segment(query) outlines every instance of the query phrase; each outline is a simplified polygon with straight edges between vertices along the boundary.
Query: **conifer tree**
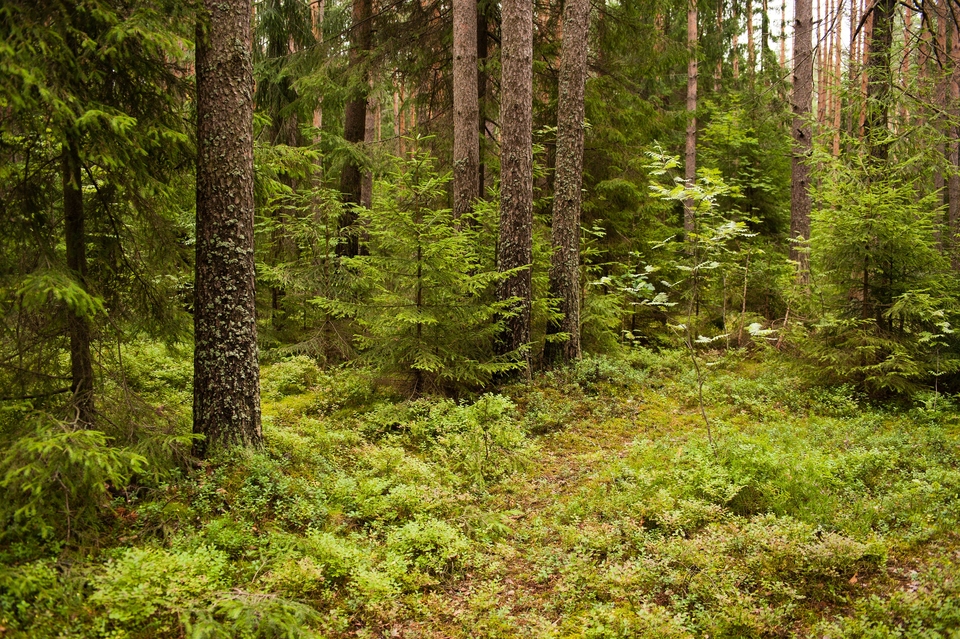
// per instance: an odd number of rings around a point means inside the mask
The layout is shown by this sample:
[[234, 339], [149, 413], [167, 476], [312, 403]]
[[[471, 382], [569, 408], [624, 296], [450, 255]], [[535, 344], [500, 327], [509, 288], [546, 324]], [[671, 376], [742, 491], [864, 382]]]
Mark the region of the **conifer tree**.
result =
[[453, 182], [454, 216], [458, 218], [467, 213], [479, 194], [479, 119], [477, 50], [477, 9], [476, 0], [456, 0], [453, 4], [453, 109], [453, 135], [454, 139], [453, 160], [454, 177]]
[[553, 252], [550, 279], [550, 293], [560, 300], [560, 321], [547, 330], [566, 333], [570, 336], [564, 343], [555, 345], [548, 342], [546, 358], [570, 361], [580, 358], [580, 214], [582, 194], [584, 131], [584, 90], [587, 72], [587, 37], [589, 32], [590, 0], [568, 0], [564, 9], [563, 37], [559, 85], [555, 190], [553, 208], [552, 235]]
[[237, 445], [259, 447], [262, 442], [254, 284], [253, 227], [254, 209], [253, 172], [253, 97], [251, 0], [205, 0], [198, 21], [196, 58], [198, 141], [197, 178], [197, 223], [195, 301], [194, 432], [205, 436], [195, 444], [195, 452], [202, 457], [217, 449]]
[[[502, 338], [501, 352], [517, 351], [529, 343], [531, 335], [533, 196], [532, 137], [533, 63], [533, 0], [505, 0], [502, 5], [501, 96], [501, 211], [500, 215], [497, 265], [500, 272], [516, 271], [501, 282], [498, 288], [498, 299], [502, 302], [516, 300], [512, 314], [507, 320], [505, 333]], [[529, 372], [529, 354], [527, 354], [527, 367]]]
[[797, 0], [795, 7], [794, 27], [793, 76], [793, 92], [792, 99], [794, 152], [792, 162], [791, 189], [791, 239], [790, 258], [800, 264], [801, 277], [805, 277], [807, 266], [806, 254], [797, 242], [809, 239], [810, 227], [811, 200], [809, 192], [809, 168], [807, 162], [812, 146], [812, 138], [809, 121], [812, 105], [813, 77], [813, 50], [811, 41], [813, 26], [812, 5], [811, 0]]

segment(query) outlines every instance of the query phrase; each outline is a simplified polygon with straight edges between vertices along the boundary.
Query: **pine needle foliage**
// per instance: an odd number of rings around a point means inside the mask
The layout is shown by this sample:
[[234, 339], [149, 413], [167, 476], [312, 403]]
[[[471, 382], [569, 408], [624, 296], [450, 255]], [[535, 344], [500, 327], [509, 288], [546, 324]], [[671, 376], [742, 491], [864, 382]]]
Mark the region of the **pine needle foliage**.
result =
[[397, 158], [384, 179], [378, 183], [372, 209], [362, 211], [359, 219], [368, 238], [369, 254], [342, 260], [342, 267], [352, 274], [352, 295], [339, 298], [319, 297], [314, 302], [333, 315], [354, 319], [358, 330], [355, 340], [363, 359], [386, 376], [397, 376], [409, 385], [412, 396], [431, 390], [453, 390], [461, 387], [482, 385], [496, 374], [518, 368], [516, 353], [495, 357], [492, 343], [500, 328], [499, 324], [508, 314], [509, 304], [494, 302], [492, 292], [497, 282], [511, 273], [498, 274], [481, 249], [484, 245], [483, 206], [456, 221], [446, 203], [446, 189], [451, 175], [437, 173], [430, 155], [417, 150], [404, 159]]

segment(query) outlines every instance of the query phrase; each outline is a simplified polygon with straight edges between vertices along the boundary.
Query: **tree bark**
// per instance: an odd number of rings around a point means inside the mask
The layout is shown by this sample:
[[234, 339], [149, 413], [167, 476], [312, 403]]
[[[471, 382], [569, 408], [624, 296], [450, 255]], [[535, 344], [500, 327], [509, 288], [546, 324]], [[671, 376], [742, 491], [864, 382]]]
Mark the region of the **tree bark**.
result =
[[456, 220], [471, 211], [474, 202], [479, 196], [479, 108], [477, 54], [477, 31], [478, 25], [476, 0], [453, 0], [453, 120], [453, 214]]
[[793, 121], [792, 128], [794, 144], [791, 179], [791, 237], [790, 258], [798, 263], [800, 277], [805, 280], [808, 270], [807, 255], [800, 243], [809, 239], [811, 203], [809, 191], [809, 169], [807, 161], [812, 149], [812, 139], [809, 120], [812, 109], [813, 71], [813, 50], [811, 38], [813, 30], [812, 0], [797, 0], [795, 5], [793, 67], [793, 86], [792, 95]]
[[254, 198], [253, 181], [253, 97], [251, 0], [204, 0], [198, 25], [196, 51], [198, 140], [195, 303], [194, 432], [205, 437], [194, 444], [194, 453], [203, 458], [216, 449], [240, 445], [255, 447], [262, 446], [253, 246]]
[[947, 155], [950, 171], [947, 181], [947, 194], [948, 198], [947, 221], [951, 263], [954, 270], [960, 270], [960, 256], [957, 249], [957, 235], [960, 228], [960, 161], [960, 127], [956, 124], [960, 118], [960, 32], [954, 22], [950, 30], [951, 34], [949, 61], [950, 71], [949, 86], [950, 98], [948, 111], [951, 123], [947, 131]]
[[868, 141], [870, 153], [876, 164], [884, 164], [888, 157], [889, 144], [887, 131], [889, 119], [889, 94], [892, 81], [891, 66], [891, 54], [893, 26], [897, 4], [895, 0], [875, 0], [871, 17], [872, 27], [870, 36], [866, 66], [867, 86], [867, 102], [864, 134]]
[[[501, 86], [501, 205], [498, 248], [498, 268], [500, 272], [523, 268], [502, 281], [498, 287], [498, 300], [505, 301], [516, 298], [513, 315], [505, 320], [505, 330], [500, 342], [501, 352], [508, 352], [526, 347], [531, 337], [533, 189], [532, 162], [532, 66], [533, 44], [533, 0], [504, 0], [502, 5]], [[524, 351], [528, 376], [530, 369], [529, 351]]]
[[[698, 37], [697, 33], [698, 21], [697, 0], [688, 0], [687, 36], [688, 52], [688, 65], [686, 107], [688, 119], [686, 131], [685, 154], [685, 179], [688, 185], [693, 185], [696, 179], [697, 109], [698, 51]], [[684, 201], [684, 227], [685, 235], [689, 238], [694, 233], [696, 224], [695, 215], [695, 203], [690, 198]]]
[[[369, 88], [367, 73], [364, 67], [372, 47], [372, 0], [353, 0], [352, 11], [351, 43], [348, 62], [349, 75], [353, 88], [345, 105], [344, 120], [344, 140], [353, 145], [361, 144], [365, 138], [367, 103]], [[355, 227], [357, 219], [356, 207], [361, 205], [363, 176], [361, 164], [352, 157], [345, 162], [341, 174], [340, 190], [342, 195], [343, 209], [339, 226], [341, 242], [338, 246], [338, 255], [352, 257], [360, 254], [360, 233]]]
[[579, 250], [584, 141], [584, 94], [587, 71], [587, 45], [589, 29], [590, 0], [567, 0], [565, 6], [558, 95], [558, 123], [552, 227], [552, 266], [549, 277], [551, 294], [559, 299], [561, 317], [558, 323], [548, 327], [548, 333], [567, 333], [571, 337], [561, 344], [546, 343], [546, 360], [572, 361], [581, 357], [580, 332], [580, 254]]
[[[67, 266], [83, 289], [87, 290], [87, 268], [84, 202], [83, 204], [79, 142], [76, 133], [67, 133], [62, 153], [62, 179], [66, 258]], [[71, 386], [74, 406], [77, 412], [78, 425], [89, 426], [93, 424], [95, 411], [93, 385], [94, 379], [91, 351], [91, 326], [88, 318], [82, 314], [68, 309], [68, 331], [70, 342]]]
[[488, 27], [488, 19], [486, 13], [486, 7], [478, 7], [477, 18], [477, 49], [478, 73], [477, 91], [478, 101], [478, 142], [480, 146], [478, 160], [478, 197], [485, 199], [485, 181], [486, 164], [484, 160], [484, 151], [486, 138], [487, 112], [486, 104], [487, 82], [486, 62], [488, 55], [489, 38]]

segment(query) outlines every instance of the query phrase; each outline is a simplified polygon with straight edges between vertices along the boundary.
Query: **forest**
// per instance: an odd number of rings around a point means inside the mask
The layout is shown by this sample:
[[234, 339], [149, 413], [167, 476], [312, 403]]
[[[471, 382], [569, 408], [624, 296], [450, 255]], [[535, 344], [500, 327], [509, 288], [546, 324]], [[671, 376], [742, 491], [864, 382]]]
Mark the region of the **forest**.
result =
[[957, 0], [75, 0], [0, 0], [0, 638], [688, 638], [957, 639], [960, 635], [960, 146], [960, 5]]

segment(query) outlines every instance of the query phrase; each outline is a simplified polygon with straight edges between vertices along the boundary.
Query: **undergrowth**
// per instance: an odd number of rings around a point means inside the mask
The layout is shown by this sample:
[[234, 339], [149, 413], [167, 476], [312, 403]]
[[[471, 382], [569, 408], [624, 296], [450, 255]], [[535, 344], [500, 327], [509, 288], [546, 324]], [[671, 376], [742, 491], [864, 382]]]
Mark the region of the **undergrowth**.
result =
[[[637, 349], [622, 356], [585, 359], [574, 367], [542, 374], [531, 383], [457, 401], [437, 398], [403, 399], [375, 385], [372, 375], [357, 369], [322, 370], [303, 356], [263, 367], [265, 449], [157, 471], [155, 456], [41, 421], [3, 453], [6, 531], [0, 545], [0, 637], [780, 637], [957, 637], [960, 630], [956, 568], [960, 557], [960, 429], [952, 399], [922, 396], [913, 406], [871, 406], [850, 387], [817, 387], [775, 356], [760, 362], [741, 352], [709, 355], [704, 396], [717, 445], [707, 443], [685, 354]], [[144, 349], [141, 359], [131, 356], [129, 383], [174, 414], [189, 395], [189, 376], [162, 366], [158, 349]], [[42, 483], [54, 463], [64, 486]], [[64, 512], [72, 515], [70, 540], [63, 537]]]

